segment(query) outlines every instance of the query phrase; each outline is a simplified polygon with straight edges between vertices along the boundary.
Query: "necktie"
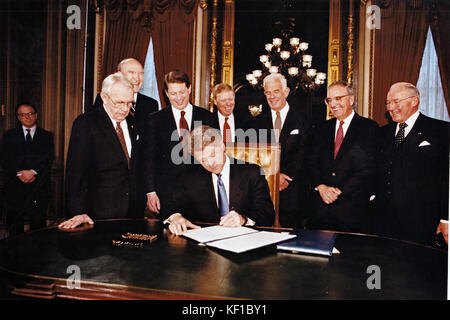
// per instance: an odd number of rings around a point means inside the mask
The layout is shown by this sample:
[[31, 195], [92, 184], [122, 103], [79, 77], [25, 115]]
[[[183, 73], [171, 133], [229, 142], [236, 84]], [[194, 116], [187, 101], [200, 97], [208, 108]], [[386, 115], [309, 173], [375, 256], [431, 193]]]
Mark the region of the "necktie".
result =
[[343, 127], [344, 121], [340, 121], [340, 124], [338, 130], [336, 134], [335, 144], [334, 151], [334, 157], [335, 159], [337, 155], [341, 146], [344, 137], [343, 132]]
[[217, 174], [217, 182], [218, 198], [219, 212], [221, 217], [225, 215], [229, 212], [229, 206], [226, 192], [224, 184], [222, 180], [221, 179], [221, 174]]
[[395, 147], [397, 147], [402, 143], [405, 138], [405, 129], [407, 126], [407, 124], [405, 123], [400, 123], [399, 126], [399, 130], [396, 136], [395, 135], [394, 141]]
[[228, 123], [228, 117], [225, 117], [225, 120], [223, 128], [223, 143], [226, 144], [228, 142], [232, 142], [231, 131], [230, 125]]
[[276, 142], [279, 142], [279, 138], [281, 131], [281, 116], [279, 111], [276, 111], [276, 117], [274, 126], [275, 132], [275, 136]]
[[182, 139], [181, 146], [182, 144], [183, 152], [183, 157], [186, 157], [187, 155], [188, 135], [189, 131], [189, 127], [186, 120], [184, 116], [185, 115], [185, 111], [181, 111], [180, 113], [181, 115], [179, 123], [180, 139]]
[[132, 107], [131, 107], [129, 112], [132, 117], [136, 116], [135, 115], [135, 110], [136, 104], [133, 100], [132, 105]]
[[31, 129], [26, 129], [27, 133], [26, 136], [26, 140], [27, 144], [31, 144], [32, 140], [31, 133], [30, 134]]
[[116, 132], [119, 139], [119, 141], [125, 154], [128, 164], [129, 167], [130, 160], [127, 147], [126, 144], [123, 131], [120, 125], [120, 122], [116, 122]]

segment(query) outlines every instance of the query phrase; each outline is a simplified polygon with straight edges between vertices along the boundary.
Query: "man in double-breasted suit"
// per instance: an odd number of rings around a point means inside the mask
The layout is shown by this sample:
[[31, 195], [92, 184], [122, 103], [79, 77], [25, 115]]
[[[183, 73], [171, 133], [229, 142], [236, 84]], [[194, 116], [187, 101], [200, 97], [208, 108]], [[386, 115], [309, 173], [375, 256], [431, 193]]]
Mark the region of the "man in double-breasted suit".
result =
[[258, 142], [281, 143], [280, 176], [279, 188], [280, 192], [279, 201], [279, 221], [281, 226], [286, 227], [303, 227], [305, 216], [308, 210], [306, 203], [308, 202], [306, 198], [308, 185], [307, 174], [305, 171], [305, 157], [307, 150], [309, 137], [311, 129], [311, 122], [309, 117], [292, 106], [286, 100], [289, 94], [289, 90], [286, 80], [282, 74], [274, 73], [264, 78], [264, 91], [270, 111], [257, 116], [249, 123], [249, 127], [257, 129], [258, 137]]
[[380, 166], [380, 189], [376, 198], [378, 206], [376, 221], [379, 232], [385, 235], [426, 244], [433, 244], [436, 233], [448, 234], [449, 169], [448, 165], [449, 149], [449, 127], [448, 123], [425, 116], [418, 111], [420, 96], [419, 92], [414, 85], [404, 82], [400, 82], [392, 85], [387, 95], [386, 108], [394, 122], [382, 127], [380, 133], [380, 148], [378, 153]]
[[317, 127], [314, 131], [308, 163], [311, 180], [311, 185], [315, 190], [312, 194], [312, 213], [309, 219], [308, 226], [314, 228], [343, 231], [358, 232], [367, 231], [369, 219], [369, 199], [374, 193], [375, 164], [374, 157], [378, 125], [375, 121], [359, 116], [354, 110], [355, 94], [353, 88], [344, 81], [338, 81], [328, 87], [326, 102], [335, 118], [326, 121]]
[[147, 206], [150, 211], [158, 214], [184, 170], [192, 163], [192, 159], [187, 149], [187, 139], [191, 130], [197, 126], [203, 124], [214, 126], [214, 119], [212, 113], [205, 109], [192, 105], [189, 101], [191, 90], [191, 85], [188, 76], [182, 71], [174, 70], [165, 75], [164, 84], [166, 93], [171, 105], [149, 116], [146, 126], [142, 150], [143, 154], [142, 160], [144, 165], [143, 176], [144, 189], [147, 196]]
[[94, 219], [133, 217], [143, 216], [145, 197], [139, 197], [137, 179], [136, 163], [138, 158], [137, 137], [135, 130], [128, 117], [133, 100], [133, 89], [131, 83], [120, 73], [116, 73], [109, 76], [103, 81], [101, 94], [104, 104], [102, 108], [98, 108], [91, 112], [80, 115], [74, 122], [72, 129], [67, 158], [66, 177], [67, 206], [72, 218], [60, 224], [60, 228], [73, 228], [83, 223], [88, 223], [92, 224]]
[[174, 189], [166, 207], [162, 211], [162, 217], [169, 226], [170, 231], [176, 234], [181, 234], [189, 228], [199, 228], [193, 222], [214, 222], [226, 227], [238, 227], [244, 225], [251, 225], [272, 226], [274, 219], [274, 211], [267, 182], [259, 166], [252, 164], [239, 162], [235, 159], [226, 156], [225, 149], [219, 130], [206, 126], [198, 126], [192, 132], [190, 149], [195, 158], [201, 165], [196, 163], [191, 170], [185, 171], [183, 175], [184, 185], [180, 184]]
[[24, 215], [28, 216], [30, 220], [30, 230], [46, 227], [46, 213], [48, 204], [50, 188], [50, 170], [54, 157], [54, 143], [53, 134], [37, 126], [37, 112], [34, 106], [27, 104], [20, 104], [16, 109], [16, 115], [20, 123], [19, 127], [4, 132], [1, 150], [1, 163], [5, 173], [4, 200], [8, 228], [11, 236], [15, 235], [24, 231]]

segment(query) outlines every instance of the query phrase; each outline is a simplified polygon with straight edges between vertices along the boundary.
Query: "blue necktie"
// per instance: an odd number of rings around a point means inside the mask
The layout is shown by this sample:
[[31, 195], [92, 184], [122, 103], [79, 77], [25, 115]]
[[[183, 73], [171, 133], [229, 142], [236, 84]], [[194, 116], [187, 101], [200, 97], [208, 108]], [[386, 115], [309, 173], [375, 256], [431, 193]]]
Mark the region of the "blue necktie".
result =
[[218, 179], [217, 179], [218, 199], [219, 209], [220, 215], [221, 217], [225, 215], [229, 212], [229, 206], [226, 192], [224, 184], [222, 180], [221, 179], [221, 174], [217, 174]]

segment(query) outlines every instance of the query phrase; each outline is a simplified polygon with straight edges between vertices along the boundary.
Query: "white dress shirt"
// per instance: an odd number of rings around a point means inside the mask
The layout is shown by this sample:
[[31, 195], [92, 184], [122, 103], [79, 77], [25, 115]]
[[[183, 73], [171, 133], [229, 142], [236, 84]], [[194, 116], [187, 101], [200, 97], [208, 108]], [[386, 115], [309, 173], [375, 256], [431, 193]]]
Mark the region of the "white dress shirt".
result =
[[[409, 133], [414, 125], [417, 119], [420, 114], [419, 110], [418, 110], [408, 118], [405, 122], [407, 125], [405, 128], [405, 132], [404, 136], [406, 139], [406, 137]], [[399, 129], [399, 123], [397, 123], [396, 128], [395, 135], [398, 133]]]
[[29, 129], [30, 131], [31, 138], [33, 139], [36, 131], [37, 126], [35, 124], [32, 128], [26, 128], [28, 127], [22, 126], [22, 127], [25, 139], [26, 139], [26, 136], [28, 132], [26, 131]]
[[[132, 147], [130, 135], [128, 129], [127, 121], [125, 120], [124, 120], [120, 122], [120, 125], [124, 134], [124, 138], [125, 140], [128, 153], [128, 155], [131, 159], [131, 147]], [[115, 130], [116, 130], [116, 123], [117, 121], [111, 118], [108, 113], [107, 113], [112, 123]]]
[[[235, 124], [234, 117], [233, 113], [228, 117], [228, 121], [227, 121], [230, 127], [231, 135], [232, 142], [235, 142]], [[222, 133], [222, 139], [224, 135], [224, 131], [223, 129], [225, 121], [225, 116], [224, 116], [219, 112], [217, 112], [218, 116], [219, 123], [220, 129], [221, 135]]]
[[184, 111], [185, 113], [184, 117], [186, 120], [190, 131], [192, 129], [190, 128], [193, 114], [193, 107], [191, 103], [187, 103], [189, 104], [182, 110], [180, 110], [172, 106], [171, 107], [172, 112], [175, 119], [175, 121], [179, 135], [180, 136], [181, 136], [180, 131], [179, 124], [181, 116], [181, 111]]
[[[344, 122], [343, 127], [342, 125], [343, 131], [343, 137], [345, 137], [347, 131], [353, 118], [355, 114], [355, 113], [353, 110], [352, 113], [343, 120]], [[336, 119], [335, 132], [335, 138], [340, 124], [340, 120]]]
[[[280, 110], [279, 109], [281, 120], [281, 128], [283, 128], [284, 123], [288, 113], [289, 109], [290, 108], [288, 103], [286, 101], [286, 105]], [[275, 128], [276, 113], [277, 112], [271, 109], [272, 120], [273, 128]]]

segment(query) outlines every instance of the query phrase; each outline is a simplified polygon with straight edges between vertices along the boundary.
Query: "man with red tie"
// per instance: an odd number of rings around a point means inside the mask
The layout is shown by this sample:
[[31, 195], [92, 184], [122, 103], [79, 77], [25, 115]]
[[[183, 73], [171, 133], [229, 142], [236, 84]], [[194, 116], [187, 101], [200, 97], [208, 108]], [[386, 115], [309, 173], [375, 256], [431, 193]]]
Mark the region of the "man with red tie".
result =
[[253, 139], [251, 131], [246, 132], [246, 122], [243, 115], [238, 115], [234, 112], [235, 106], [235, 93], [231, 86], [225, 83], [220, 83], [215, 86], [213, 90], [214, 104], [218, 107], [214, 112], [217, 120], [217, 124], [220, 130], [224, 144], [236, 142], [246, 142], [246, 136], [247, 138], [247, 142], [256, 142], [256, 131], [253, 131]]
[[354, 111], [355, 95], [353, 88], [344, 81], [338, 81], [328, 87], [325, 101], [335, 118], [329, 120], [318, 126], [315, 130], [308, 164], [310, 171], [312, 186], [315, 190], [313, 197], [313, 213], [309, 220], [308, 226], [312, 228], [329, 229], [333, 230], [357, 232], [365, 231], [367, 227], [369, 199], [374, 192], [372, 188], [375, 171], [374, 152], [376, 144], [376, 131], [379, 125], [374, 121], [360, 116]]
[[142, 162], [144, 166], [143, 178], [144, 189], [147, 196], [147, 206], [150, 211], [158, 214], [161, 208], [171, 196], [174, 187], [182, 174], [192, 162], [191, 157], [187, 152], [186, 144], [189, 132], [196, 126], [205, 124], [216, 127], [212, 113], [203, 108], [195, 106], [190, 103], [191, 86], [188, 75], [177, 69], [166, 74], [164, 80], [165, 92], [171, 105], [149, 116], [144, 132], [142, 151], [143, 155]]

